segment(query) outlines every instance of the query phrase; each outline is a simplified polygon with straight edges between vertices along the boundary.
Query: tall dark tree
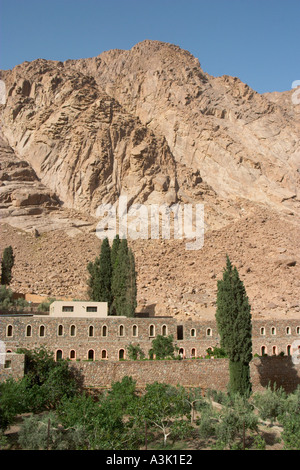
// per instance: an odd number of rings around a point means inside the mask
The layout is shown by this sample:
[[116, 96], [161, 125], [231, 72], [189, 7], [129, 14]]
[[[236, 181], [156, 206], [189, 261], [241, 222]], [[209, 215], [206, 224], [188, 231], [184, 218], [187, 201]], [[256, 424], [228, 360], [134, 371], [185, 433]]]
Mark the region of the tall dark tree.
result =
[[118, 234], [117, 234], [113, 241], [111, 251], [111, 259], [112, 269], [113, 269], [117, 258], [118, 252], [120, 245], [120, 239]]
[[250, 372], [250, 368], [249, 364], [252, 358], [252, 334], [251, 309], [243, 282], [240, 279], [236, 267], [233, 267], [228, 256], [227, 257], [226, 267], [223, 273], [223, 279], [218, 281], [216, 320], [221, 340], [221, 346], [225, 351], [229, 358], [230, 378], [229, 391], [234, 393], [237, 392], [243, 395], [248, 395], [251, 391]]
[[12, 270], [14, 263], [14, 257], [13, 250], [12, 246], [10, 246], [4, 249], [1, 264], [1, 284], [4, 285], [8, 285], [11, 283], [12, 275]]
[[112, 276], [111, 253], [111, 249], [109, 243], [108, 238], [105, 238], [102, 243], [101, 248], [100, 256], [95, 259], [94, 263], [90, 262], [87, 267], [90, 274], [89, 284], [89, 291], [90, 299], [94, 301], [103, 302], [108, 302], [108, 308], [110, 308], [112, 300], [112, 295], [111, 286]]
[[127, 239], [122, 239], [120, 243], [117, 256], [113, 266], [112, 287], [112, 293], [113, 301], [110, 313], [113, 315], [123, 315], [129, 317], [133, 317], [136, 309], [136, 277], [134, 257], [132, 250], [128, 248]]

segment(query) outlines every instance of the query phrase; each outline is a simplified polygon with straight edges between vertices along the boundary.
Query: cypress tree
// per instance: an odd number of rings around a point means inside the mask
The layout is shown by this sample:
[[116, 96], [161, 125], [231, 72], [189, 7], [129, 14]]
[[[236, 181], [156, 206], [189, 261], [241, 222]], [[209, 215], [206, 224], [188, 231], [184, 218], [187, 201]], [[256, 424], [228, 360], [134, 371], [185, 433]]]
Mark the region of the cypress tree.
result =
[[111, 284], [112, 278], [111, 253], [111, 249], [109, 243], [108, 238], [105, 238], [102, 243], [101, 247], [100, 256], [96, 258], [94, 263], [90, 262], [87, 267], [90, 274], [89, 285], [89, 291], [90, 299], [94, 301], [103, 302], [108, 302], [108, 308], [110, 308], [112, 300]]
[[251, 392], [250, 373], [250, 368], [249, 364], [252, 358], [252, 336], [251, 309], [243, 282], [240, 279], [236, 267], [233, 268], [228, 256], [227, 257], [226, 268], [223, 273], [223, 279], [218, 282], [216, 319], [221, 341], [221, 346], [225, 351], [229, 358], [230, 377], [229, 390], [234, 393], [238, 392], [243, 395], [247, 395]]
[[12, 245], [4, 249], [1, 264], [1, 284], [4, 285], [8, 285], [11, 283], [12, 275], [12, 270], [14, 263], [14, 257]]
[[136, 274], [135, 269], [134, 256], [132, 252], [128, 247], [127, 239], [122, 239], [119, 245], [118, 253], [113, 267], [112, 286], [112, 291], [113, 301], [110, 313], [113, 315], [123, 315], [129, 317], [134, 316], [136, 305]]
[[117, 258], [118, 252], [120, 245], [120, 239], [118, 234], [117, 234], [113, 241], [112, 245], [111, 254], [111, 261], [112, 267], [113, 269]]

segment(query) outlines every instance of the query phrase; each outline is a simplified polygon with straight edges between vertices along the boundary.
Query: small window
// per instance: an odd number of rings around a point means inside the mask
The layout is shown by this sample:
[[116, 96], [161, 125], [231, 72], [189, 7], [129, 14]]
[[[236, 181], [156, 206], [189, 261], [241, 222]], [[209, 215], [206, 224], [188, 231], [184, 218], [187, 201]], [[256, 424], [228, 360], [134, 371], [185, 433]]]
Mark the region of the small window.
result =
[[63, 356], [62, 350], [57, 350], [56, 353], [56, 361], [60, 360], [64, 357]]
[[86, 309], [87, 312], [97, 312], [97, 307], [95, 306], [88, 306]]
[[274, 327], [271, 328], [271, 333], [272, 335], [276, 335], [276, 328]]
[[124, 327], [125, 326], [121, 325], [119, 327], [119, 336], [124, 336]]
[[138, 329], [137, 325], [133, 325], [132, 330], [132, 336], [137, 337], [138, 335]]
[[192, 328], [190, 332], [191, 337], [195, 337], [196, 335], [196, 329], [194, 328]]
[[63, 336], [63, 325], [59, 325], [58, 328], [58, 336]]
[[119, 352], [119, 360], [123, 360], [125, 357], [125, 351], [124, 349], [120, 349]]
[[261, 327], [260, 332], [261, 335], [265, 335], [265, 327]]
[[267, 351], [265, 346], [262, 346], [261, 349], [261, 356], [267, 355], [266, 354], [267, 352], [265, 351]]
[[88, 351], [88, 360], [94, 361], [94, 349], [93, 351], [92, 349]]
[[63, 306], [62, 308], [62, 312], [72, 312], [74, 311], [74, 307], [72, 306]]
[[11, 360], [5, 360], [4, 368], [6, 369], [10, 369], [11, 367]]
[[287, 348], [287, 355], [290, 356], [291, 354], [291, 345], [288, 345]]
[[299, 325], [296, 329], [296, 332], [299, 336], [300, 334], [300, 329]]
[[155, 335], [155, 329], [154, 325], [150, 325], [149, 330], [149, 335], [150, 337], [154, 337]]
[[179, 340], [183, 340], [183, 327], [182, 325], [178, 325], [177, 328], [177, 339]]
[[91, 326], [89, 326], [89, 334], [88, 332], [89, 336], [89, 337], [93, 337], [94, 335], [94, 328], [91, 324]]
[[274, 346], [272, 348], [272, 353], [273, 355], [277, 355], [277, 348], [278, 347]]
[[206, 332], [206, 335], [211, 337], [212, 335], [212, 329], [210, 328], [208, 328]]
[[105, 324], [102, 328], [102, 336], [105, 337], [107, 336], [107, 327]]
[[184, 348], [180, 348], [179, 350], [179, 354], [183, 359], [185, 357], [185, 353]]
[[39, 329], [39, 335], [40, 337], [44, 337], [45, 335], [45, 326], [43, 325], [41, 325]]
[[31, 337], [32, 335], [32, 329], [31, 325], [27, 325], [26, 330], [26, 337]]
[[71, 360], [77, 359], [76, 358], [76, 351], [75, 350], [71, 350], [69, 356]]
[[13, 335], [13, 327], [12, 325], [8, 325], [7, 328], [6, 336], [8, 337], [12, 337]]
[[76, 334], [76, 327], [75, 325], [71, 325], [70, 330], [70, 334], [71, 336], [75, 336]]
[[168, 326], [164, 325], [162, 327], [162, 334], [163, 336], [167, 336], [167, 327]]
[[197, 349], [193, 348], [191, 350], [191, 358], [197, 357], [196, 356], [196, 350]]
[[289, 335], [291, 334], [291, 329], [288, 325], [288, 327], [286, 327], [286, 334]]
[[107, 359], [107, 351], [106, 350], [102, 350], [101, 354], [101, 358], [103, 359]]

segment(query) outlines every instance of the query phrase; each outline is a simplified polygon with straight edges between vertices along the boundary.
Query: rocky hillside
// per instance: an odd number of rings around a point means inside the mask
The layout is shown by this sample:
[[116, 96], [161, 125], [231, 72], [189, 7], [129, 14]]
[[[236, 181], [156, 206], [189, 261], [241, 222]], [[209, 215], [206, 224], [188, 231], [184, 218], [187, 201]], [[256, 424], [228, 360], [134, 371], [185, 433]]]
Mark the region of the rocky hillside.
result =
[[129, 203], [160, 204], [203, 203], [205, 212], [205, 240], [202, 250], [187, 251], [183, 240], [131, 240], [137, 258], [139, 307], [160, 314], [209, 316], [214, 314], [217, 279], [221, 277], [227, 252], [239, 269], [246, 285], [254, 315], [289, 316], [299, 315], [299, 161], [300, 109], [291, 100], [292, 92], [259, 94], [235, 77], [212, 77], [202, 70], [197, 58], [176, 46], [155, 41], [144, 41], [128, 51], [111, 50], [94, 58], [62, 62], [39, 60], [24, 63], [0, 74], [6, 85], [7, 95], [6, 105], [1, 105], [0, 178], [1, 251], [9, 244], [13, 245], [16, 255], [13, 288], [19, 291], [57, 296], [84, 297], [86, 293], [86, 263], [97, 255], [101, 243], [95, 235], [97, 207], [103, 203], [115, 203], [121, 195], [127, 195]]

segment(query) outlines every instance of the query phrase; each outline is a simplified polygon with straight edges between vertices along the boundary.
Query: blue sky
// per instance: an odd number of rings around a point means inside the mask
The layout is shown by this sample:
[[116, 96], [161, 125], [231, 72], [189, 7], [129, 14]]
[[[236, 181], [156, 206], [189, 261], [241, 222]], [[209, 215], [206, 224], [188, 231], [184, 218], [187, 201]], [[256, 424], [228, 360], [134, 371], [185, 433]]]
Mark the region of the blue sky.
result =
[[0, 0], [0, 69], [9, 69], [20, 63], [40, 58], [55, 60], [62, 60], [96, 56], [105, 50], [114, 49], [129, 49], [139, 42], [148, 39], [158, 40], [175, 44], [189, 51], [198, 58], [204, 71], [214, 76], [226, 74], [238, 77], [258, 92], [290, 90], [294, 80], [300, 80], [300, 0], [119, 0]]

